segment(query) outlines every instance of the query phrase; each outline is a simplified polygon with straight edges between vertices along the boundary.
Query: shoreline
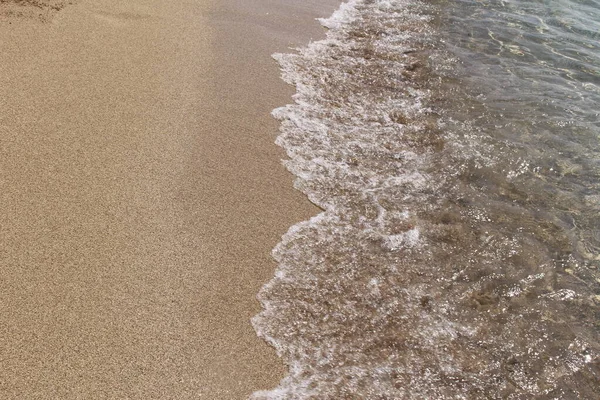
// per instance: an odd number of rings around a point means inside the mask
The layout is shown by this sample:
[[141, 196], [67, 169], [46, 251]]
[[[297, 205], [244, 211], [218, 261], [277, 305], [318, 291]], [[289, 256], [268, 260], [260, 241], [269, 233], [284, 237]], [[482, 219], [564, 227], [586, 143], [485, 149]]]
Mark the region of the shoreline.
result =
[[272, 109], [290, 102], [292, 89], [280, 81], [278, 67], [269, 55], [303, 43], [323, 31], [313, 17], [329, 15], [338, 2], [299, 4], [264, 1], [251, 7], [239, 1], [174, 5], [163, 0], [150, 5], [140, 0], [125, 4], [112, 0], [81, 2], [61, 10], [48, 25], [19, 19], [0, 25], [2, 59], [0, 63], [4, 115], [0, 117], [2, 189], [1, 240], [3, 244], [2, 271], [2, 359], [7, 360], [0, 377], [2, 397], [37, 396], [68, 398], [244, 398], [254, 391], [275, 386], [286, 371], [272, 348], [257, 337], [249, 321], [261, 308], [254, 296], [276, 269], [269, 253], [288, 227], [315, 214], [316, 207], [292, 187], [293, 178], [280, 163], [284, 152], [274, 144], [278, 123], [269, 115]]

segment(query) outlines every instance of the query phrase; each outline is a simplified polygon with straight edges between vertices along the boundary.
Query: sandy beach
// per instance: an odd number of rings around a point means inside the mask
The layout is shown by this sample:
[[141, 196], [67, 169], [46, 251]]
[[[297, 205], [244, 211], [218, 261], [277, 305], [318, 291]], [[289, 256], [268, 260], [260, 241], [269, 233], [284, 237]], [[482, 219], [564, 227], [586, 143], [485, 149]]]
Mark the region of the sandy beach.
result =
[[276, 268], [269, 253], [289, 226], [319, 211], [292, 187], [292, 176], [280, 165], [284, 152], [273, 144], [279, 124], [268, 115], [273, 108], [289, 103], [293, 89], [282, 82], [272, 54], [323, 36], [315, 17], [330, 15], [338, 1], [218, 1], [82, 0], [52, 14], [48, 21], [4, 15], [0, 20], [0, 384], [0, 399], [243, 399], [256, 390], [274, 387], [286, 371], [273, 349], [258, 339], [248, 320], [261, 309], [254, 296]]

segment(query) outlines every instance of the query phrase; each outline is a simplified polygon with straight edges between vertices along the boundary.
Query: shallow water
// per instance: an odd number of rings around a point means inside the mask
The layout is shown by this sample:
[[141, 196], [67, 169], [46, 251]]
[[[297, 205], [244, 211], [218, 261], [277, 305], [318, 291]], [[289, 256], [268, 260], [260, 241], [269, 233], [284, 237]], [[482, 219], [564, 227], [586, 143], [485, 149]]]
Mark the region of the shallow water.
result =
[[593, 1], [459, 1], [357, 0], [346, 3], [323, 24], [329, 29], [327, 39], [312, 44], [295, 54], [277, 55], [286, 81], [297, 86], [294, 104], [273, 111], [282, 124], [278, 142], [291, 157], [285, 164], [296, 176], [296, 187], [324, 210], [321, 215], [291, 228], [273, 253], [280, 265], [275, 277], [259, 294], [265, 310], [253, 320], [258, 333], [275, 347], [290, 367], [290, 373], [275, 390], [253, 394], [255, 399], [501, 399], [594, 399], [600, 391], [600, 132], [600, 55], [599, 48], [600, 3]]

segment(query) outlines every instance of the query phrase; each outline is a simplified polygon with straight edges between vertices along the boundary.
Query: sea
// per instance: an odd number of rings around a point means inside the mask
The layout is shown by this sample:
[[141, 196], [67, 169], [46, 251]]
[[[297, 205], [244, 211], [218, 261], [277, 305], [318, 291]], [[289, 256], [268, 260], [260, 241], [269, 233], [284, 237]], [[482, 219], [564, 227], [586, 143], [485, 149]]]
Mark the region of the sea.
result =
[[252, 320], [258, 335], [272, 345], [290, 370], [277, 388], [254, 393], [251, 399], [435, 399], [600, 399], [600, 0], [349, 0], [321, 24], [327, 29], [326, 37], [288, 54], [276, 54], [285, 81], [297, 87], [292, 103], [272, 111], [282, 126], [277, 142], [288, 154], [285, 164], [295, 177], [295, 185], [323, 212], [290, 228], [273, 252], [279, 269], [258, 295], [264, 310]]

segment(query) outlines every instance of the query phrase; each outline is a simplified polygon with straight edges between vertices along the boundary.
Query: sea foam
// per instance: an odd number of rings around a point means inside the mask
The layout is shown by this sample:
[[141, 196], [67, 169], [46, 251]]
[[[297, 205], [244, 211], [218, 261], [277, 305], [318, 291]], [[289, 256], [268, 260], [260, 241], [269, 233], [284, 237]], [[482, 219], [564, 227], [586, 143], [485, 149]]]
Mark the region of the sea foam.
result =
[[344, 3], [330, 18], [320, 21], [328, 29], [326, 39], [312, 43], [293, 54], [276, 54], [284, 80], [297, 88], [293, 104], [272, 111], [281, 124], [281, 133], [276, 142], [287, 151], [286, 167], [296, 176], [295, 186], [324, 212], [291, 228], [272, 253], [279, 265], [274, 278], [263, 287], [258, 297], [265, 309], [252, 320], [258, 335], [271, 344], [289, 367], [289, 373], [275, 389], [253, 393], [252, 399], [461, 399], [524, 398], [550, 393], [599, 355], [587, 339], [574, 335], [567, 325], [544, 314], [549, 310], [567, 311], [577, 297], [570, 288], [554, 289], [557, 281], [552, 257], [525, 234], [512, 234], [513, 222], [503, 223], [501, 212], [529, 213], [513, 204], [501, 209], [473, 183], [487, 174], [495, 179], [518, 179], [516, 174], [495, 174], [499, 160], [497, 149], [470, 121], [460, 122], [439, 108], [450, 95], [438, 89], [444, 79], [451, 80], [454, 60], [444, 49], [434, 29], [435, 8], [422, 2], [403, 0], [354, 0]]

